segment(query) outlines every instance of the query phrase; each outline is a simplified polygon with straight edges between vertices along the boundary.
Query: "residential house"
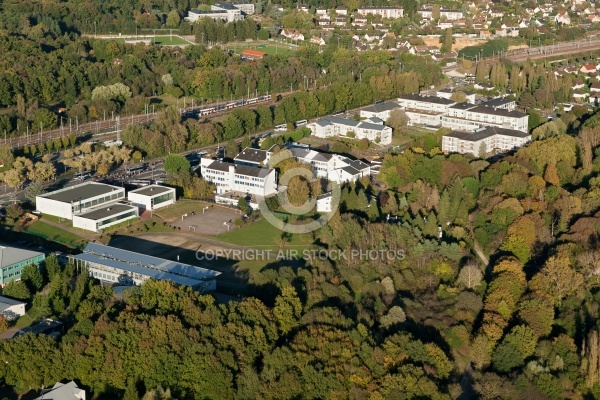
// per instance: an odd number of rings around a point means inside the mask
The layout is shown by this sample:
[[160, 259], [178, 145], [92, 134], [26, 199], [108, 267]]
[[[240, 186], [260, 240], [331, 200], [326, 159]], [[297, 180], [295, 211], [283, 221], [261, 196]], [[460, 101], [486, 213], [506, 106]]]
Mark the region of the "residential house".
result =
[[300, 41], [304, 41], [305, 39], [304, 35], [301, 33], [295, 30], [291, 29], [283, 29], [280, 33], [279, 35], [290, 39]]
[[297, 3], [297, 10], [299, 11], [306, 12], [308, 13], [310, 9], [310, 6], [306, 4]]
[[329, 213], [333, 211], [333, 194], [332, 192], [328, 192], [321, 195], [317, 196], [316, 201], [316, 211], [322, 213]]
[[579, 69], [579, 71], [586, 74], [595, 73], [596, 71], [596, 66], [593, 64], [589, 63], [587, 64], [586, 64]]
[[309, 128], [314, 136], [322, 138], [327, 138], [339, 136], [357, 139], [361, 139], [365, 138], [372, 142], [378, 143], [384, 145], [390, 144], [392, 139], [392, 131], [390, 127], [387, 127], [380, 123], [358, 121], [336, 117], [330, 116], [319, 119], [315, 122], [308, 125]]
[[590, 85], [590, 92], [600, 92], [600, 82], [595, 82]]
[[383, 6], [377, 7], [360, 7], [357, 9], [357, 13], [365, 16], [369, 14], [379, 16], [386, 19], [397, 19], [403, 17], [403, 10], [401, 7]]
[[335, 11], [337, 15], [346, 16], [348, 15], [348, 11], [346, 7], [340, 6], [335, 9]]
[[462, 11], [458, 10], [440, 9], [440, 19], [445, 19], [448, 21], [453, 21], [461, 19], [465, 16], [464, 15]]
[[555, 23], [565, 25], [569, 25], [571, 24], [571, 20], [567, 12], [568, 11], [562, 11], [558, 13], [557, 14], [554, 18]]

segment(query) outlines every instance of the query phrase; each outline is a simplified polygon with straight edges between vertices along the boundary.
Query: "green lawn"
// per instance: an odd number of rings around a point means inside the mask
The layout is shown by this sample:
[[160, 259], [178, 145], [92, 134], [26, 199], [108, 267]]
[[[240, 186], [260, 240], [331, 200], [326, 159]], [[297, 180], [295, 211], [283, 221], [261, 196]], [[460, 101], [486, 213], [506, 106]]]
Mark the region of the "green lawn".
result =
[[71, 246], [76, 247], [82, 246], [87, 240], [82, 239], [77, 234], [46, 223], [42, 221], [39, 221], [32, 224], [25, 229], [25, 232], [35, 235], [40, 236], [52, 241]]
[[[253, 247], [261, 249], [276, 251], [280, 249], [278, 241], [283, 232], [273, 226], [264, 218], [258, 221], [251, 223], [240, 228], [217, 236], [218, 239], [224, 242], [242, 246]], [[285, 249], [295, 249], [300, 252], [310, 244], [312, 240], [312, 234], [306, 234], [302, 235], [292, 234], [290, 240], [285, 245]]]
[[295, 48], [286, 46], [282, 44], [262, 43], [251, 42], [249, 43], [242, 43], [235, 45], [228, 44], [227, 47], [230, 50], [234, 51], [239, 54], [246, 49], [251, 49], [261, 51], [273, 55], [282, 55], [287, 56], [295, 54], [298, 50]]
[[[193, 45], [194, 43], [188, 41], [180, 37], [175, 35], [171, 36], [167, 35], [152, 37], [154, 36], [150, 35], [143, 38], [144, 39], [150, 39], [152, 43], [159, 45]], [[125, 39], [130, 39], [135, 40], [135, 37], [122, 37], [118, 38], [112, 38], [108, 40], [114, 40], [120, 43], [125, 43]], [[142, 39], [142, 37], [138, 37], [138, 39]]]
[[34, 306], [29, 310], [27, 311], [25, 315], [21, 316], [14, 325], [20, 329], [30, 326], [33, 322], [39, 319], [44, 316], [44, 310], [40, 310], [38, 307]]

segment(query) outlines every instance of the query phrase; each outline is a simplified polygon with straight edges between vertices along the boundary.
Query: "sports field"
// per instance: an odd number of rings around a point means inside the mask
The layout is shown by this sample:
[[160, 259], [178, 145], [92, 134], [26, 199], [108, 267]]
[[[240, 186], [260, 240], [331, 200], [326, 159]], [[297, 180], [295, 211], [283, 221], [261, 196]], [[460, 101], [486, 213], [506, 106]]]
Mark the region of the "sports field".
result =
[[110, 40], [114, 40], [120, 43], [125, 43], [125, 40], [150, 40], [151, 43], [164, 46], [174, 45], [175, 46], [181, 46], [194, 45], [194, 43], [186, 40], [179, 36], [175, 35], [168, 35], [154, 36], [150, 35], [143, 37], [140, 36], [136, 37], [123, 37], [108, 39]]
[[240, 54], [243, 50], [248, 49], [256, 50], [261, 51], [267, 54], [274, 55], [282, 55], [286, 56], [295, 54], [297, 52], [297, 48], [293, 47], [283, 44], [275, 43], [253, 42], [242, 42], [244, 43], [232, 44], [227, 44], [227, 49], [233, 51], [237, 54]]

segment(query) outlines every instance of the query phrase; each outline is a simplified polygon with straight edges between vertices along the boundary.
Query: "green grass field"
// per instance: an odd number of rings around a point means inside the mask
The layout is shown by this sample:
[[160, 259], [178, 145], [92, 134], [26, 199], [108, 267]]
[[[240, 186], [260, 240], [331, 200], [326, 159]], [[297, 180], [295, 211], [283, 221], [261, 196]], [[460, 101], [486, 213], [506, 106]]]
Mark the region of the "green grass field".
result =
[[[184, 45], [194, 45], [194, 43], [188, 41], [178, 36], [174, 35], [170, 36], [171, 35], [166, 35], [158, 36], [154, 37], [150, 35], [145, 37], [144, 39], [150, 39], [152, 43], [159, 45], [175, 45], [179, 46]], [[120, 43], [125, 43], [125, 39], [130, 39], [135, 40], [135, 37], [122, 37], [118, 38], [113, 38], [108, 40], [114, 40]], [[142, 37], [138, 37], [138, 39], [142, 39]]]
[[168, 221], [173, 219], [180, 218], [182, 214], [189, 213], [193, 211], [197, 212], [201, 212], [203, 207], [213, 204], [193, 200], [189, 200], [181, 199], [183, 200], [178, 200], [176, 204], [168, 206], [159, 210], [154, 212], [155, 214]]
[[[251, 223], [240, 228], [217, 236], [218, 239], [224, 242], [242, 246], [251, 247], [267, 250], [276, 251], [280, 250], [279, 241], [283, 232], [273, 226], [264, 218], [258, 221]], [[312, 235], [308, 234], [302, 235], [294, 234], [289, 241], [285, 244], [285, 248], [296, 249], [300, 252], [310, 244], [312, 240]]]
[[251, 42], [248, 43], [242, 43], [235, 45], [227, 45], [228, 50], [234, 51], [236, 54], [240, 54], [244, 49], [250, 49], [264, 52], [271, 55], [282, 55], [287, 56], [295, 54], [298, 49], [281, 44]]
[[25, 232], [43, 237], [49, 240], [55, 241], [59, 243], [74, 247], [78, 247], [87, 242], [75, 233], [68, 231], [46, 223], [42, 221], [39, 221], [32, 224], [25, 229]]

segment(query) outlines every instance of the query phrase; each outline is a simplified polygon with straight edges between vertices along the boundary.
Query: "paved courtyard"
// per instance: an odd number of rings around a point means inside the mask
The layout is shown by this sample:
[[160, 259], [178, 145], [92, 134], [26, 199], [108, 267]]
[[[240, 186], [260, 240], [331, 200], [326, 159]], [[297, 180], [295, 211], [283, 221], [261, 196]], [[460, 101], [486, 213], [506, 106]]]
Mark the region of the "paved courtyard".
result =
[[241, 216], [240, 212], [216, 206], [208, 208], [203, 214], [201, 209], [187, 214], [187, 216], [184, 215], [177, 220], [172, 222], [172, 225], [180, 227], [182, 232], [187, 231], [211, 235], [218, 235], [227, 232], [229, 225], [229, 230], [236, 229], [236, 225], [233, 225], [233, 221]]

